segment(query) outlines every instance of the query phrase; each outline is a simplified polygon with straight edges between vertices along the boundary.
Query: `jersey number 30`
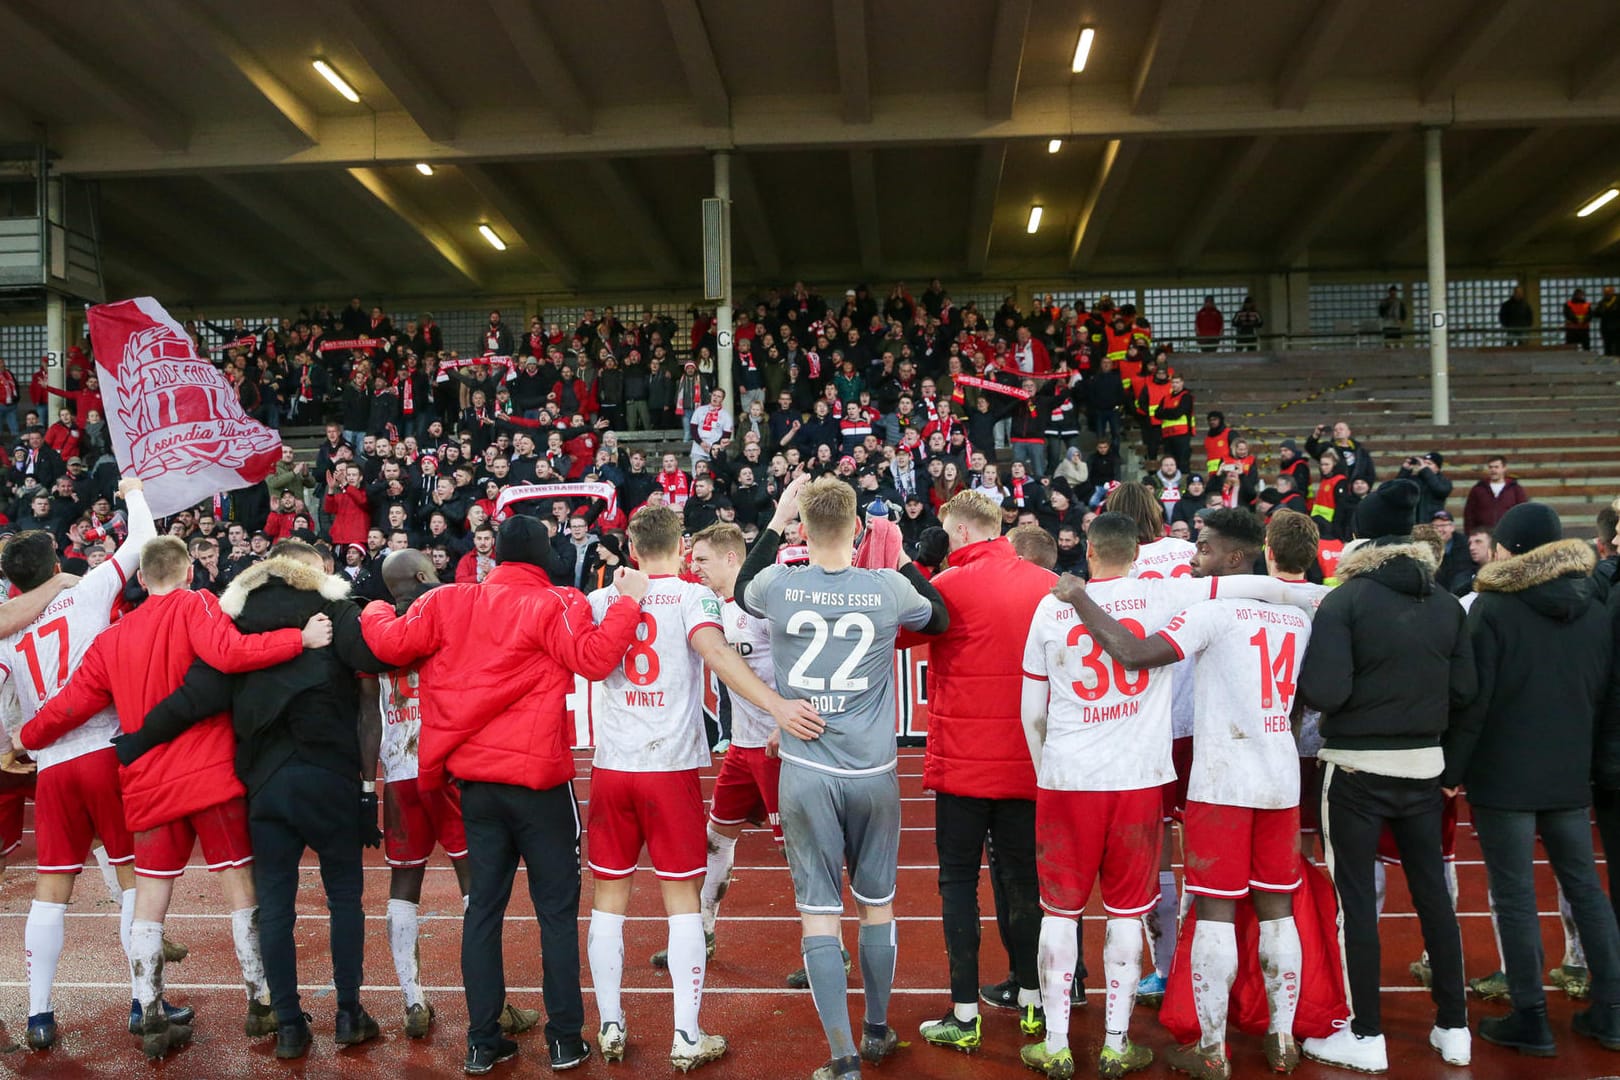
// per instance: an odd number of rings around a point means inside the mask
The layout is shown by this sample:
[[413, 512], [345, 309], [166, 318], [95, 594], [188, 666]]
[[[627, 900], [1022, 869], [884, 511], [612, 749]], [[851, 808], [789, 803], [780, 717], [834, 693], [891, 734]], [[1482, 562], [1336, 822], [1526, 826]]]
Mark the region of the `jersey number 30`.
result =
[[856, 612], [845, 613], [831, 625], [830, 635], [842, 639], [854, 638], [856, 642], [830, 679], [809, 675], [808, 670], [825, 649], [829, 638], [829, 626], [822, 614], [809, 610], [801, 610], [790, 617], [786, 627], [786, 634], [797, 636], [809, 631], [813, 636], [810, 644], [791, 668], [787, 678], [788, 684], [798, 690], [855, 693], [869, 690], [869, 678], [853, 676], [875, 640], [875, 625], [868, 615]]
[[[1102, 644], [1092, 637], [1084, 625], [1077, 624], [1069, 632], [1066, 643], [1070, 649], [1076, 649], [1084, 639], [1091, 641], [1091, 648], [1079, 658], [1081, 666], [1094, 676], [1094, 683], [1089, 687], [1082, 679], [1073, 681], [1072, 688], [1077, 697], [1083, 701], [1095, 701], [1107, 695], [1110, 689], [1110, 671], [1112, 675], [1112, 685], [1123, 697], [1133, 697], [1143, 692], [1148, 686], [1151, 672], [1145, 671], [1132, 672], [1111, 657], [1107, 657], [1108, 664], [1103, 663], [1105, 656]], [[1146, 635], [1143, 626], [1135, 620], [1121, 619], [1120, 624], [1139, 639]]]

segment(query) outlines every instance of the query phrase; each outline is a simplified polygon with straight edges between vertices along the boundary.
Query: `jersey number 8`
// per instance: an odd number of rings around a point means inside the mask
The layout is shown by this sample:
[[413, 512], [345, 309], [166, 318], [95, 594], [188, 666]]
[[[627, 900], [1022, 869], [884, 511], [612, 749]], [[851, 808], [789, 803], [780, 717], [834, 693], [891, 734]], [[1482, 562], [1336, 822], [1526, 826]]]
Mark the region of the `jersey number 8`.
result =
[[644, 612], [641, 616], [634, 639], [625, 656], [623, 667], [626, 678], [634, 685], [645, 686], [655, 683], [660, 675], [659, 657], [653, 647], [657, 639], [658, 627], [652, 613]]

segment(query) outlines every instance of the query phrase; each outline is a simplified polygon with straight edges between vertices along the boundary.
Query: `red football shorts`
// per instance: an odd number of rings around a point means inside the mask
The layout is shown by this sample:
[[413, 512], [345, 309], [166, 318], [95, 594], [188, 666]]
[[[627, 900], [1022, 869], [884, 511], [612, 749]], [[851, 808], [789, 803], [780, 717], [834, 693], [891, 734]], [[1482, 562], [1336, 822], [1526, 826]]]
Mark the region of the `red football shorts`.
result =
[[1167, 822], [1179, 820], [1185, 807], [1190, 773], [1193, 757], [1193, 737], [1187, 736], [1174, 739], [1172, 745], [1172, 757], [1176, 778], [1162, 786], [1162, 821]]
[[707, 830], [698, 770], [650, 773], [635, 773], [596, 768], [592, 772], [588, 819], [588, 864], [597, 879], [621, 879], [633, 874], [644, 845], [657, 877], [676, 881], [704, 875], [707, 859]]
[[1062, 791], [1038, 789], [1036, 803], [1036, 853], [1041, 907], [1051, 915], [1079, 918], [1100, 876], [1103, 907], [1110, 916], [1133, 917], [1151, 911], [1159, 899], [1158, 876], [1163, 832], [1160, 817], [1162, 787], [1117, 791]]
[[1299, 759], [1301, 780], [1300, 793], [1301, 797], [1300, 808], [1301, 832], [1319, 833], [1321, 829], [1321, 808], [1323, 785], [1323, 772], [1319, 760], [1314, 757], [1303, 757]]
[[197, 811], [189, 816], [135, 834], [135, 871], [137, 875], [151, 877], [177, 877], [182, 874], [196, 845], [200, 845], [207, 869], [212, 872], [248, 865], [253, 861], [246, 799], [239, 797]]
[[1290, 893], [1300, 888], [1299, 851], [1300, 816], [1298, 806], [1282, 809], [1258, 809], [1188, 801], [1183, 822], [1186, 853], [1185, 887], [1191, 894], [1231, 899], [1247, 896], [1251, 890], [1274, 893]]
[[467, 843], [460, 806], [459, 792], [452, 784], [425, 791], [419, 788], [416, 777], [389, 782], [384, 785], [385, 857], [388, 865], [398, 867], [415, 867], [425, 865], [436, 843], [442, 846], [450, 860], [460, 860], [467, 856]]
[[778, 791], [781, 763], [779, 758], [768, 756], [763, 748], [741, 748], [733, 746], [725, 756], [712, 793], [709, 821], [721, 826], [741, 825], [753, 821], [769, 821], [776, 843], [783, 843], [778, 806]]
[[0, 859], [9, 856], [21, 843], [23, 829], [25, 800], [34, 799], [36, 788], [35, 774], [24, 775], [7, 773], [0, 773]]
[[[133, 860], [132, 838], [125, 822], [118, 772], [119, 762], [111, 746], [52, 766], [37, 773], [35, 803], [37, 860], [39, 873], [76, 874], [82, 870], [94, 838], [99, 836], [107, 851], [109, 862], [117, 865]], [[21, 801], [17, 802], [20, 835]]]
[[[1458, 797], [1445, 797], [1441, 821], [1443, 859], [1448, 861], [1455, 860], [1455, 847], [1458, 817]], [[1381, 832], [1379, 841], [1378, 854], [1379, 860], [1388, 865], [1399, 865], [1401, 861], [1400, 854], [1390, 829], [1386, 823]]]

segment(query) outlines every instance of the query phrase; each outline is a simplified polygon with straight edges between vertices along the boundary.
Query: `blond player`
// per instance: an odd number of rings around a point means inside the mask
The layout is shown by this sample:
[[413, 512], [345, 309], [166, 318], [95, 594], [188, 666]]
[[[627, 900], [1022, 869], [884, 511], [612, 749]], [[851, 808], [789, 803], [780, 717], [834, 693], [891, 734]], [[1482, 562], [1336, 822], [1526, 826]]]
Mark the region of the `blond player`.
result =
[[[699, 896], [707, 865], [706, 828], [698, 770], [710, 762], [701, 717], [704, 663], [740, 697], [768, 711], [780, 722], [815, 715], [806, 703], [785, 701], [753, 673], [741, 656], [726, 643], [721, 602], [708, 587], [680, 579], [682, 528], [680, 515], [666, 507], [642, 507], [628, 526], [632, 557], [651, 580], [636, 637], [622, 665], [594, 688], [595, 748], [589, 809], [589, 863], [595, 882], [587, 946], [600, 1017], [598, 1045], [606, 1061], [623, 1060], [626, 1052], [626, 1019], [622, 1004], [623, 926], [637, 860], [645, 846], [660, 883], [669, 924], [668, 963], [674, 976], [674, 1035], [669, 1061], [682, 1072], [719, 1058], [726, 1050], [726, 1040], [703, 1032], [697, 1023], [707, 958]], [[589, 598], [597, 619], [620, 597], [616, 587], [594, 591]]]

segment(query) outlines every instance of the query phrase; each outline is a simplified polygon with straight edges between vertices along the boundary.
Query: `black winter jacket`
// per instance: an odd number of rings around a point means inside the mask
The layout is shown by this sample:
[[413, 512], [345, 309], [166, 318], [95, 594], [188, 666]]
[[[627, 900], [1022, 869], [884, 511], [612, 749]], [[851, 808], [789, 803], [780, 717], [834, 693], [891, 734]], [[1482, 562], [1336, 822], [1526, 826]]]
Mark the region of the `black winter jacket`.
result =
[[251, 797], [284, 763], [296, 758], [346, 777], [360, 778], [362, 765], [358, 726], [359, 702], [356, 672], [374, 674], [389, 670], [365, 645], [360, 629], [359, 608], [348, 596], [348, 582], [288, 557], [275, 557], [254, 566], [233, 581], [220, 603], [244, 634], [305, 625], [314, 614], [323, 612], [332, 620], [334, 635], [331, 647], [304, 651], [298, 658], [258, 671], [230, 677], [197, 660], [181, 687], [150, 711], [135, 741], [144, 749], [172, 738], [203, 718], [230, 710], [237, 738], [236, 771]]
[[[1529, 811], [1572, 809], [1590, 805], [1594, 744], [1609, 688], [1615, 644], [1615, 613], [1606, 603], [1608, 589], [1590, 577], [1596, 557], [1587, 543], [1565, 539], [1481, 568], [1474, 581], [1478, 595], [1467, 618], [1479, 680], [1479, 693], [1472, 705], [1456, 714], [1446, 740], [1445, 786], [1466, 783], [1471, 804], [1499, 809]], [[1605, 732], [1606, 756], [1612, 756], [1614, 736]], [[1613, 775], [1616, 763], [1609, 760], [1603, 770]]]
[[1421, 542], [1379, 546], [1368, 544], [1343, 557], [1337, 569], [1341, 584], [1325, 597], [1315, 616], [1309, 649], [1300, 670], [1298, 693], [1306, 705], [1322, 712], [1321, 730], [1326, 748], [1350, 750], [1406, 750], [1438, 746], [1447, 729], [1451, 712], [1472, 702], [1477, 692], [1477, 676], [1463, 609], [1455, 598], [1435, 587], [1433, 550]]

